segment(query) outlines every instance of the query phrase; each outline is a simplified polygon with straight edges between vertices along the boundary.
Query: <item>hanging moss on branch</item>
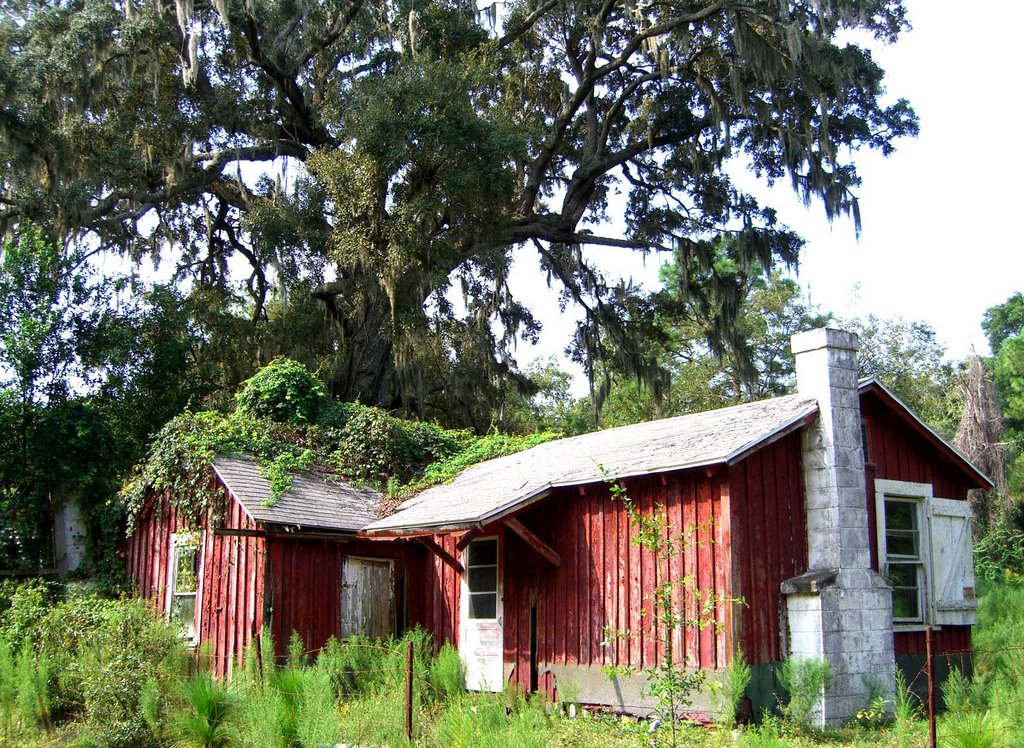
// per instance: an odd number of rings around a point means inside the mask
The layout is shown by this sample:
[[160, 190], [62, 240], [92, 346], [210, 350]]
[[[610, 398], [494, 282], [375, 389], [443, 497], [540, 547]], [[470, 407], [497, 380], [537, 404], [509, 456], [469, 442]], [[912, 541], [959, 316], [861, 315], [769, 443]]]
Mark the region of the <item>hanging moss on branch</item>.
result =
[[165, 497], [195, 527], [217, 497], [210, 470], [216, 456], [244, 455], [257, 459], [262, 474], [271, 484], [271, 503], [291, 488], [292, 476], [300, 472], [318, 471], [382, 490], [401, 500], [433, 485], [450, 481], [459, 471], [484, 460], [522, 450], [559, 436], [549, 433], [520, 437], [494, 434], [479, 438], [467, 431], [447, 430], [433, 424], [403, 420], [377, 408], [349, 403], [332, 403], [306, 368], [291, 360], [277, 359], [246, 382], [237, 397], [239, 408], [229, 416], [219, 412], [185, 412], [168, 423], [155, 437], [148, 456], [120, 491], [131, 531], [150, 493]]

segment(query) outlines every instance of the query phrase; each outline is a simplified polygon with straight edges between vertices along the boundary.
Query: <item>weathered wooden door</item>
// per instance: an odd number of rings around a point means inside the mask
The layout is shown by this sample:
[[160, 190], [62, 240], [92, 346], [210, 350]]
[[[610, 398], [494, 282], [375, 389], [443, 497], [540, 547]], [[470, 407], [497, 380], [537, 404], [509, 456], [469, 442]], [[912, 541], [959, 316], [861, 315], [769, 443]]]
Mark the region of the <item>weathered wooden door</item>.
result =
[[500, 692], [504, 684], [503, 657], [503, 619], [498, 537], [474, 539], [466, 548], [463, 555], [464, 574], [462, 580], [462, 589], [460, 611], [460, 652], [467, 669], [467, 687], [471, 690]]
[[343, 639], [356, 634], [362, 634], [374, 638], [385, 638], [395, 632], [394, 564], [392, 560], [345, 556], [343, 560], [341, 602], [341, 635]]

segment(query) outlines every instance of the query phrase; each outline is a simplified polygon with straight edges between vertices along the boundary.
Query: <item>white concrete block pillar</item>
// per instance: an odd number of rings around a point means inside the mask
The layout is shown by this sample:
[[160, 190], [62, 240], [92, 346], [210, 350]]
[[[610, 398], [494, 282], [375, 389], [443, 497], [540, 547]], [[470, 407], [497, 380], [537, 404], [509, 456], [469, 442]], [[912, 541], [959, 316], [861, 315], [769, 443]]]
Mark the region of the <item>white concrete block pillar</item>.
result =
[[80, 567], [84, 560], [86, 552], [85, 543], [86, 529], [80, 513], [80, 508], [77, 498], [72, 495], [64, 499], [55, 513], [54, 522], [54, 551], [56, 567], [59, 574], [63, 576], [75, 571]]
[[893, 645], [891, 593], [887, 582], [870, 568], [870, 536], [868, 520], [858, 383], [857, 336], [849, 332], [822, 328], [793, 336], [792, 348], [796, 361], [798, 392], [818, 400], [819, 418], [803, 432], [803, 467], [807, 521], [808, 573], [782, 584], [787, 606], [789, 655], [827, 658], [834, 676], [813, 719], [821, 727], [842, 724], [864, 708], [873, 689], [889, 695], [894, 691], [895, 662]]
[[821, 328], [793, 336], [791, 343], [795, 359], [799, 394], [817, 399], [819, 406], [819, 420], [804, 432], [803, 453], [807, 508], [809, 569], [870, 568], [870, 556], [858, 384], [859, 374], [857, 359], [858, 339], [855, 334], [833, 329]]

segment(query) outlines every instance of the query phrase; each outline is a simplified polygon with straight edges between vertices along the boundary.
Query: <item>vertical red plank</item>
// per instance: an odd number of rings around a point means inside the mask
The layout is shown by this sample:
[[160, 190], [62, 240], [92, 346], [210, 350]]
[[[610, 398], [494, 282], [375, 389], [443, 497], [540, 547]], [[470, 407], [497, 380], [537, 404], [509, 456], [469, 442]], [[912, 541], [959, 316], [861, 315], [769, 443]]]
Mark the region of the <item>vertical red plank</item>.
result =
[[[670, 577], [673, 582], [672, 599], [673, 610], [678, 613], [685, 611], [685, 590], [684, 577], [685, 573], [684, 550], [679, 539], [684, 532], [683, 507], [683, 486], [684, 475], [680, 474], [678, 478], [669, 481], [666, 490], [669, 536], [672, 542], [672, 551], [669, 566]], [[680, 665], [685, 665], [685, 627], [679, 626], [673, 632], [673, 661]]]
[[[654, 511], [661, 515], [662, 529], [662, 536], [665, 542], [670, 542], [671, 536], [671, 528], [669, 524], [669, 489], [657, 483], [651, 482]], [[655, 623], [655, 633], [657, 648], [656, 656], [659, 661], [663, 661], [670, 653], [668, 638], [670, 636], [674, 637], [674, 633], [661, 623], [656, 612]], [[660, 557], [656, 557], [656, 575], [658, 584], [671, 583], [671, 556], [664, 554]], [[672, 591], [670, 586], [670, 606]], [[673, 661], [675, 656], [672, 651]]]
[[727, 501], [727, 484], [724, 479], [724, 474], [720, 474], [715, 477], [712, 487], [712, 508], [714, 520], [713, 531], [714, 587], [717, 600], [715, 607], [715, 627], [713, 632], [715, 640], [715, 668], [723, 668], [727, 662], [727, 642], [730, 637], [728, 626], [727, 604], [725, 600], [729, 593], [730, 586], [728, 580], [731, 565], [729, 561]]
[[[549, 605], [545, 605], [546, 595], [537, 594], [538, 662], [564, 662], [567, 621], [566, 590], [564, 568], [553, 568], [545, 561], [541, 561], [537, 583], [542, 591], [546, 586], [553, 591], [553, 599]], [[562, 539], [564, 522], [562, 518], [557, 519], [546, 517], [545, 527], [555, 526], [552, 541], [557, 553], [564, 554]], [[563, 565], [567, 562], [567, 558], [563, 555]]]
[[617, 589], [617, 522], [616, 518], [617, 508], [609, 497], [602, 500], [602, 525], [604, 560], [603, 568], [604, 582], [602, 616], [602, 653], [604, 665], [616, 665], [616, 648], [613, 640], [609, 638], [609, 628], [614, 628], [617, 618], [616, 611]]
[[685, 629], [684, 636], [685, 663], [689, 667], [695, 667], [699, 665], [698, 633], [692, 622], [697, 619], [699, 608], [695, 592], [698, 588], [698, 554], [697, 541], [698, 537], [697, 482], [699, 478], [694, 477], [683, 484], [681, 493], [684, 543], [684, 575], [687, 579], [683, 611], [684, 620], [691, 622]]
[[162, 611], [162, 590], [158, 584], [157, 569], [161, 555], [166, 552], [160, 540], [158, 529], [159, 516], [155, 512], [162, 511], [162, 507], [156, 507], [147, 527], [147, 545], [149, 549], [146, 573], [149, 590], [149, 594], [153, 600], [157, 610]]
[[221, 657], [226, 673], [230, 676], [233, 669], [232, 657], [235, 651], [237, 630], [237, 620], [238, 584], [239, 580], [237, 563], [238, 547], [238, 537], [233, 537], [227, 537], [229, 557], [227, 573], [228, 573], [229, 595], [227, 603], [227, 642]]
[[766, 483], [762, 456], [758, 454], [751, 458], [750, 489], [756, 509], [755, 517], [757, 522], [752, 549], [756, 549], [753, 561], [755, 568], [755, 586], [753, 598], [750, 602], [755, 612], [755, 632], [757, 639], [757, 649], [761, 652], [770, 652], [772, 647], [770, 632], [772, 626], [769, 596], [770, 580], [768, 559], [765, 547], [772, 541], [767, 529], [768, 499], [765, 493]]
[[[251, 607], [251, 587], [253, 575], [253, 571], [250, 559], [250, 544], [252, 539], [248, 537], [239, 537], [239, 601], [237, 613], [238, 617], [236, 640], [235, 664], [238, 668], [243, 664], [244, 651], [248, 645], [251, 622], [249, 614]], [[239, 512], [238, 529], [247, 529], [247, 515], [243, 512]]]
[[[655, 619], [653, 603], [653, 596], [657, 584], [656, 561], [649, 549], [641, 547], [641, 578], [642, 596], [641, 605], [643, 612], [642, 627], [642, 661], [644, 665], [652, 666], [657, 664], [657, 648]], [[649, 493], [638, 496], [634, 504], [644, 517], [649, 518], [655, 510], [653, 496]]]
[[[706, 477], [698, 482], [697, 506], [698, 522], [698, 586], [702, 594], [702, 600], [706, 601], [708, 595], [714, 592], [714, 577], [711, 535], [712, 520], [711, 493], [710, 479]], [[701, 624], [705, 624], [699, 634], [699, 662], [701, 667], [713, 667], [713, 626], [708, 624], [706, 616], [702, 614]]]
[[210, 640], [211, 622], [214, 612], [215, 599], [213, 594], [214, 588], [214, 564], [213, 560], [214, 534], [215, 529], [208, 520], [204, 522], [206, 529], [202, 538], [202, 575], [200, 605], [199, 638], [201, 646]]
[[564, 663], [569, 664], [576, 664], [580, 661], [579, 654], [579, 638], [580, 634], [578, 601], [580, 568], [583, 562], [579, 552], [579, 540], [580, 506], [578, 493], [575, 492], [566, 497], [567, 512], [564, 516], [567, 529], [565, 537], [562, 572], [566, 580], [566, 638]]
[[589, 500], [585, 494], [581, 493], [575, 499], [577, 510], [576, 520], [577, 526], [577, 568], [578, 572], [577, 587], [577, 608], [579, 644], [577, 651], [579, 664], [587, 664], [592, 662], [590, 655], [589, 618], [589, 597], [591, 566], [589, 536], [588, 530], [589, 520]]
[[628, 612], [627, 627], [630, 633], [628, 644], [628, 664], [638, 667], [642, 665], [643, 649], [643, 619], [641, 615], [644, 593], [642, 582], [642, 572], [641, 549], [637, 543], [629, 542], [626, 552], [628, 559], [628, 572], [626, 605]]
[[590, 660], [591, 664], [603, 664], [603, 655], [601, 645], [603, 639], [602, 626], [603, 607], [602, 590], [603, 569], [602, 522], [603, 501], [606, 497], [603, 491], [595, 488], [588, 492], [589, 511], [588, 536], [590, 540], [592, 567], [590, 586], [589, 615]]
[[630, 530], [627, 513], [621, 503], [615, 503], [614, 508], [614, 515], [617, 527], [617, 544], [616, 548], [617, 570], [616, 620], [614, 624], [618, 630], [619, 635], [616, 641], [616, 659], [618, 665], [629, 665], [629, 629], [630, 625], [629, 614], [629, 586], [630, 580], [628, 564], [630, 539]]
[[[228, 622], [229, 628], [228, 644], [223, 658], [226, 671], [229, 676], [233, 671], [233, 657], [238, 647], [238, 630], [240, 622], [238, 611], [238, 605], [242, 587], [240, 587], [241, 580], [238, 559], [240, 538], [232, 536], [229, 540], [231, 557], [228, 571], [230, 580], [230, 597], [228, 611], [229, 618]], [[237, 521], [240, 507], [236, 501], [231, 500], [229, 506], [229, 520], [233, 528], [237, 526]]]

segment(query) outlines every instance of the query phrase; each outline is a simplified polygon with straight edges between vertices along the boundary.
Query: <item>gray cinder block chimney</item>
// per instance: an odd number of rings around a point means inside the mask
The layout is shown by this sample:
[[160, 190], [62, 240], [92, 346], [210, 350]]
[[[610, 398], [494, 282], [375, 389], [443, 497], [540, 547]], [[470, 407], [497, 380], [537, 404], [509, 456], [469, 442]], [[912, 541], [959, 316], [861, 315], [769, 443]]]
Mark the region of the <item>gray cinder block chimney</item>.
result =
[[891, 593], [887, 582], [870, 568], [870, 546], [858, 382], [857, 335], [840, 330], [818, 329], [793, 336], [791, 343], [796, 362], [798, 392], [818, 400], [819, 418], [803, 432], [802, 451], [808, 543], [808, 573], [783, 583], [788, 619], [788, 645], [790, 656], [828, 659], [833, 673], [832, 683], [823, 691], [820, 707], [812, 719], [821, 727], [842, 724], [864, 708], [872, 692], [894, 692], [894, 660]]

